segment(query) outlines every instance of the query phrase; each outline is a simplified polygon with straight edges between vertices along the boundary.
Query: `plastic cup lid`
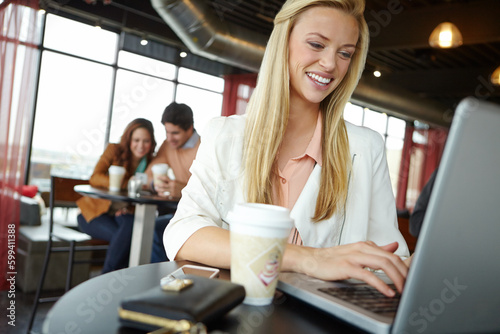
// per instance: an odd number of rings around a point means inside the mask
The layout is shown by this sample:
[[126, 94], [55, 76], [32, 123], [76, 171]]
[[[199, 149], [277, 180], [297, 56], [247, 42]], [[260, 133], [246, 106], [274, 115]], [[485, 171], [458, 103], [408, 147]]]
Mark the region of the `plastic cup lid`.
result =
[[251, 203], [242, 203], [240, 204], [236, 204], [232, 211], [228, 213], [227, 219], [229, 224], [246, 224], [254, 226], [258, 226], [278, 228], [283, 228], [287, 229], [291, 227], [293, 223], [293, 219], [291, 218], [289, 209], [271, 204]]
[[123, 173], [125, 172], [125, 168], [123, 166], [119, 166], [113, 165], [109, 167], [109, 172], [112, 173]]
[[168, 171], [169, 165], [165, 163], [160, 163], [152, 166], [152, 171], [155, 172], [164, 172]]

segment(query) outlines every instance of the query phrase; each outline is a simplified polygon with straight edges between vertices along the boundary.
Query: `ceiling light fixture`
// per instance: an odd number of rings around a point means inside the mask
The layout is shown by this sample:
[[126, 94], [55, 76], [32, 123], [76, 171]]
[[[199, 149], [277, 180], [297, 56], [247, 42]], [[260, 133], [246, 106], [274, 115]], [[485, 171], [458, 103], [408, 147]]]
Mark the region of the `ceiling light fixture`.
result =
[[491, 76], [491, 82], [495, 85], [500, 85], [500, 66], [498, 67], [497, 67]]
[[182, 52], [181, 51], [179, 55], [182, 59], [183, 58], [187, 57], [187, 53], [183, 51]]
[[381, 72], [377, 70], [376, 69], [373, 73], [374, 76], [378, 78], [379, 77], [381, 76]]
[[438, 25], [432, 32], [429, 38], [429, 43], [431, 47], [438, 48], [453, 48], [463, 45], [463, 40], [462, 35], [457, 27], [453, 23], [449, 22], [443, 22]]
[[140, 42], [140, 43], [142, 46], [146, 46], [148, 44], [148, 40], [147, 40], [146, 36], [143, 36]]

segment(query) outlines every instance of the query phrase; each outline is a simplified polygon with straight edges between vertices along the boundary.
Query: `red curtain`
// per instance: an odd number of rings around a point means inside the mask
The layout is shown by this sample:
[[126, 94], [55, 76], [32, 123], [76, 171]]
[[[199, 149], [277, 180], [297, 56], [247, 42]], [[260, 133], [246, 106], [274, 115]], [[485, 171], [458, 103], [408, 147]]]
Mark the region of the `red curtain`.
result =
[[18, 235], [20, 190], [24, 182], [27, 152], [33, 113], [33, 107], [38, 50], [36, 45], [37, 31], [38, 1], [22, 0], [8, 0], [0, 4], [0, 152], [0, 267], [1, 273], [0, 290], [12, 289], [12, 277], [15, 277], [16, 254], [15, 253]]
[[236, 114], [245, 114], [246, 106], [255, 86], [256, 86], [257, 74], [250, 73], [252, 74], [246, 74], [228, 75], [224, 76], [225, 84], [223, 96], [222, 116], [228, 116]]
[[402, 210], [406, 208], [406, 198], [407, 188], [409, 176], [410, 163], [411, 151], [413, 144], [413, 139], [414, 126], [407, 123], [406, 125], [404, 142], [402, 152], [402, 156], [401, 163], [399, 171], [398, 186], [397, 190], [396, 205], [397, 209]]
[[425, 148], [425, 157], [421, 177], [420, 190], [424, 187], [433, 172], [439, 165], [444, 148], [448, 133], [448, 130], [439, 128], [431, 128], [427, 130], [427, 144]]
[[[413, 125], [407, 124], [403, 148], [402, 153], [402, 157], [398, 185], [396, 204], [398, 210], [411, 209], [413, 208], [408, 206], [407, 199], [411, 204], [413, 195], [407, 198], [409, 188], [415, 195], [415, 191], [420, 192], [430, 177], [432, 173], [439, 165], [444, 148], [448, 133], [448, 129], [438, 128], [432, 128], [415, 130]], [[410, 177], [410, 169], [417, 171], [416, 177], [419, 182], [413, 184], [413, 188], [409, 187]], [[426, 138], [425, 144], [415, 142], [413, 138], [414, 132], [418, 132], [422, 138]], [[423, 153], [423, 159], [418, 159], [418, 155], [413, 153], [418, 150]]]

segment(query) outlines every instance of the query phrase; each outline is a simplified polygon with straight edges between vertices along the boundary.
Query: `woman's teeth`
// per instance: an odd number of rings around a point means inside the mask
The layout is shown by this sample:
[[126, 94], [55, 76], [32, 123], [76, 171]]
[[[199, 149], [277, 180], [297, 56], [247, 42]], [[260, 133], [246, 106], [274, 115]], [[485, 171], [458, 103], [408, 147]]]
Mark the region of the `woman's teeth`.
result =
[[307, 75], [319, 84], [324, 86], [330, 83], [332, 79], [333, 78], [325, 78], [320, 76], [316, 74], [311, 73], [307, 73]]

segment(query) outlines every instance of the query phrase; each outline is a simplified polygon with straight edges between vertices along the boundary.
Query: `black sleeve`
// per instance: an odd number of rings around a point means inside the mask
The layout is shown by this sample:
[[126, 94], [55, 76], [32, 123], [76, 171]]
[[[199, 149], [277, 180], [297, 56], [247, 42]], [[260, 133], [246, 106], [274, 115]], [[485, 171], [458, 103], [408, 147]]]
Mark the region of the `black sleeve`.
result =
[[432, 190], [437, 172], [437, 168], [431, 176], [427, 182], [418, 198], [413, 211], [410, 217], [409, 225], [410, 232], [413, 236], [418, 237], [427, 208], [429, 200]]

